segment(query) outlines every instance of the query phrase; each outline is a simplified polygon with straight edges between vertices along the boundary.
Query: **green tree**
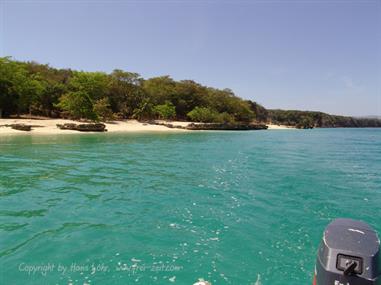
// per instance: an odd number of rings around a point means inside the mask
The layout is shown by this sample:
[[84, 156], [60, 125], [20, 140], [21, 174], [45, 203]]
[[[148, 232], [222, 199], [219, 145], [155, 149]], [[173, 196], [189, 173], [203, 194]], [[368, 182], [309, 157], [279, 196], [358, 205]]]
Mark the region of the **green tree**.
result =
[[247, 103], [254, 114], [255, 116], [255, 120], [259, 122], [267, 122], [269, 119], [269, 113], [267, 109], [266, 109], [261, 105], [257, 103], [250, 100], [248, 100]]
[[251, 110], [251, 106], [248, 102], [244, 101], [240, 98], [236, 97], [232, 90], [228, 89], [221, 90], [212, 88], [208, 88], [207, 99], [207, 106], [221, 113], [225, 112], [234, 116], [235, 121], [246, 122], [251, 122], [255, 117], [255, 113]]
[[191, 80], [182, 80], [184, 81], [177, 82], [175, 91], [172, 96], [171, 100], [176, 107], [176, 112], [179, 117], [184, 119], [188, 116], [186, 115], [196, 107], [207, 107], [207, 103], [205, 99], [207, 92], [207, 88]]
[[153, 104], [158, 105], [163, 104], [167, 101], [171, 101], [176, 91], [176, 83], [173, 79], [168, 76], [163, 76], [159, 77], [155, 77], [144, 81], [143, 86], [143, 90]]
[[234, 116], [231, 115], [231, 114], [224, 112], [219, 114], [216, 120], [221, 123], [234, 123], [236, 122]]
[[97, 120], [97, 116], [94, 111], [92, 101], [90, 97], [86, 92], [82, 91], [77, 91], [75, 92], [70, 92], [60, 97], [58, 107], [62, 109], [70, 118], [75, 119], [79, 119], [84, 118], [93, 120]]
[[109, 95], [111, 109], [112, 109], [114, 113], [118, 113], [127, 118], [133, 116], [134, 110], [139, 108], [146, 97], [147, 97], [143, 90], [141, 86], [143, 81], [139, 74], [136, 73], [126, 72], [116, 69], [111, 73], [108, 93]]
[[25, 74], [25, 70], [17, 72], [14, 76], [14, 80], [13, 84], [12, 89], [14, 93], [18, 94], [17, 105], [17, 112], [18, 114], [27, 112], [31, 114], [33, 109], [37, 107], [40, 97], [44, 91], [45, 87], [44, 84], [33, 76], [29, 77]]
[[110, 106], [109, 99], [105, 97], [96, 101], [93, 105], [93, 110], [98, 119], [105, 121], [113, 119], [113, 113]]
[[133, 113], [132, 118], [139, 120], [143, 120], [152, 119], [155, 115], [153, 111], [153, 105], [150, 101], [150, 100], [146, 98], [146, 99], [143, 100], [138, 107], [134, 109]]
[[314, 127], [314, 123], [312, 118], [308, 116], [304, 116], [296, 123], [296, 127], [298, 128], [305, 129], [309, 129]]
[[[14, 87], [16, 82], [15, 77], [17, 77], [17, 74], [25, 74], [23, 66], [20, 64], [11, 60], [9, 57], [5, 57], [0, 59], [0, 116], [8, 116], [12, 114], [17, 112], [18, 108], [17, 100], [18, 102], [18, 96], [19, 96]], [[25, 75], [23, 78], [25, 79]]]
[[157, 105], [153, 108], [153, 112], [160, 118], [158, 119], [172, 119], [176, 117], [176, 109], [174, 105], [170, 102], [167, 101], [166, 103], [161, 105]]
[[109, 79], [106, 73], [98, 72], [74, 72], [73, 76], [70, 79], [69, 83], [69, 87], [71, 91], [79, 91], [87, 93], [89, 97], [93, 100], [97, 100], [102, 98], [106, 96], [108, 92], [109, 84]]
[[203, 107], [197, 107], [190, 111], [187, 115], [188, 117], [191, 121], [209, 123], [231, 123], [235, 122], [234, 117], [226, 112], [220, 113], [212, 109]]
[[74, 73], [70, 70], [64, 69], [56, 69], [49, 66], [50, 65], [39, 64], [35, 62], [28, 62], [24, 65], [30, 75], [37, 77], [40, 82], [44, 85], [44, 89], [35, 102], [32, 107], [34, 113], [39, 115], [52, 116], [59, 116], [59, 110], [55, 106], [58, 102], [60, 97], [64, 94], [68, 92], [68, 87], [67, 83], [72, 75]]

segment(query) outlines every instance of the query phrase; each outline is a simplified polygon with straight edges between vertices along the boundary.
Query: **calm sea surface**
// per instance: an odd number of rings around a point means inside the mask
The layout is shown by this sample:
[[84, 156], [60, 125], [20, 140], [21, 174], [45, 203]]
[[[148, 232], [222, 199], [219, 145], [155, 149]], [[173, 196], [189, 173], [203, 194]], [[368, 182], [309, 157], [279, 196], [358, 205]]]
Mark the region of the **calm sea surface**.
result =
[[202, 277], [214, 284], [262, 284], [267, 285], [310, 284], [315, 261], [315, 253], [325, 226], [335, 217], [347, 217], [364, 220], [381, 232], [381, 129], [317, 129], [304, 131], [288, 130], [241, 132], [206, 132], [171, 134], [115, 134], [0, 137], [0, 284], [10, 285], [29, 284], [41, 285], [46, 284], [192, 284]]

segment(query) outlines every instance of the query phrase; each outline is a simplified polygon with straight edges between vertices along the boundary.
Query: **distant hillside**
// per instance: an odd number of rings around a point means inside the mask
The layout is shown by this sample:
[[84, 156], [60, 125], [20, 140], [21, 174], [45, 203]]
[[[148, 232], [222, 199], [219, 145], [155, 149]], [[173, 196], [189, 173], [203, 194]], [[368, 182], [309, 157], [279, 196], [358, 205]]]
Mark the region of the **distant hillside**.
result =
[[283, 124], [288, 125], [295, 126], [299, 128], [310, 128], [317, 127], [324, 128], [347, 127], [381, 127], [381, 120], [377, 118], [361, 118], [345, 116], [332, 115], [320, 112], [308, 111], [286, 110], [268, 110], [268, 119], [275, 123]]
[[371, 116], [357, 116], [354, 118], [365, 119], [377, 119], [381, 120], [381, 116], [373, 115]]

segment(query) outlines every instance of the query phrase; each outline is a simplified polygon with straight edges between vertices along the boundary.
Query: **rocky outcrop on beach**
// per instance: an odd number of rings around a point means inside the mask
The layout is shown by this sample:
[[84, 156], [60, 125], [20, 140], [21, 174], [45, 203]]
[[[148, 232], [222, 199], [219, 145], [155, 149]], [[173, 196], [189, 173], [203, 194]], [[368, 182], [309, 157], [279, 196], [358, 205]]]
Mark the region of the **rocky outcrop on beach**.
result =
[[0, 127], [8, 127], [15, 130], [24, 131], [31, 131], [33, 127], [40, 127], [40, 126], [24, 124], [22, 123], [17, 123], [15, 124], [10, 124], [0, 125]]
[[101, 123], [92, 123], [80, 124], [70, 123], [67, 123], [63, 124], [57, 124], [57, 127], [62, 130], [74, 130], [82, 132], [103, 132], [107, 131], [106, 126], [105, 124]]
[[263, 124], [250, 124], [230, 123], [212, 123], [196, 124], [192, 123], [185, 127], [185, 129], [192, 130], [227, 130], [231, 131], [250, 130], [265, 130], [269, 127]]
[[13, 129], [23, 131], [31, 131], [32, 129], [32, 125], [20, 124], [11, 124], [7, 126], [11, 127]]
[[247, 130], [264, 130], [268, 128], [267, 125], [261, 124], [256, 124], [234, 123], [191, 123], [185, 126], [177, 125], [170, 123], [166, 123], [154, 121], [150, 121], [147, 123], [155, 125], [161, 125], [170, 128], [174, 128], [190, 130], [228, 130], [232, 131]]
[[175, 125], [171, 123], [165, 122], [160, 122], [153, 120], [149, 120], [151, 121], [143, 121], [142, 123], [146, 125], [146, 124], [155, 125], [164, 126], [170, 128], [177, 128], [181, 129], [185, 127], [179, 125]]

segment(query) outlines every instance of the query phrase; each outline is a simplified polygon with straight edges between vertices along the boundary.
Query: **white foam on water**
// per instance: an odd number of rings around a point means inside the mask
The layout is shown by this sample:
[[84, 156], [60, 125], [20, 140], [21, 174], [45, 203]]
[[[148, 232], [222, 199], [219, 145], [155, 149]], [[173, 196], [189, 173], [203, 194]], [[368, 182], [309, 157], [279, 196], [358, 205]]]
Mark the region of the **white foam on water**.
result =
[[356, 232], [361, 234], [365, 235], [365, 232], [355, 229], [353, 229], [349, 228], [348, 231]]
[[261, 278], [260, 279], [260, 274], [258, 274], [257, 279], [255, 283], [252, 285], [262, 285]]
[[194, 285], [211, 285], [211, 283], [208, 283], [210, 282], [204, 280], [203, 278], [199, 278], [199, 281], [193, 284]]

